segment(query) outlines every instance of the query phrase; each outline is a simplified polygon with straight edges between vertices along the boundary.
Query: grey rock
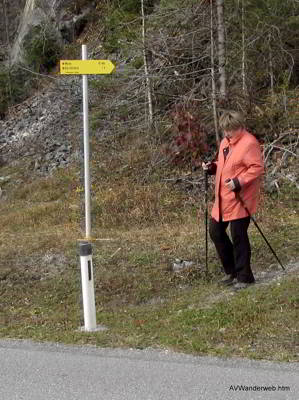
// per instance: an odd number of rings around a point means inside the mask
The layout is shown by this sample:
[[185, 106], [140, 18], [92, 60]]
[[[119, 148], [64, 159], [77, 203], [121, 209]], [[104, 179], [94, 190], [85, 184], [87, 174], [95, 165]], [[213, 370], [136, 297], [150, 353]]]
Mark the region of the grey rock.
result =
[[172, 265], [172, 270], [175, 272], [180, 272], [184, 270], [188, 269], [194, 266], [196, 264], [192, 261], [183, 260], [179, 259], [176, 259], [174, 263]]

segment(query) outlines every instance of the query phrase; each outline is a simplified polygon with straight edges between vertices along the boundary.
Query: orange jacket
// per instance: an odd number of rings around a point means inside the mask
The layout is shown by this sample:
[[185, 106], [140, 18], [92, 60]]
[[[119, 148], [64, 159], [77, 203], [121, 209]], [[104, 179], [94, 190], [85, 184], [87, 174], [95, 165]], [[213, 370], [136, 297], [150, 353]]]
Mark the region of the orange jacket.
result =
[[[240, 130], [231, 139], [225, 138], [221, 141], [219, 150], [218, 159], [215, 163], [217, 167], [216, 171], [215, 188], [215, 201], [213, 206], [211, 215], [216, 221], [220, 221], [221, 215], [223, 221], [229, 221], [249, 216], [247, 212], [236, 197], [235, 193], [225, 186], [226, 179], [234, 179], [238, 181], [240, 186], [240, 195], [244, 201], [250, 213], [255, 214], [258, 202], [260, 185], [260, 178], [264, 171], [263, 161], [260, 146], [256, 138], [245, 130]], [[224, 155], [224, 148], [228, 151], [226, 159]]]

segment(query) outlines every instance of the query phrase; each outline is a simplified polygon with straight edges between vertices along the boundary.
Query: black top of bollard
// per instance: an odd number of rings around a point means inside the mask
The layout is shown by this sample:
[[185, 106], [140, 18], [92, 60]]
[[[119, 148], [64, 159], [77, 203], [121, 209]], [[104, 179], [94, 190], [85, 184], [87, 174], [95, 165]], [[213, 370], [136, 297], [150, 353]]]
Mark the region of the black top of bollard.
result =
[[86, 242], [82, 242], [80, 243], [79, 244], [79, 248], [80, 256], [87, 256], [92, 254], [92, 245], [90, 243]]

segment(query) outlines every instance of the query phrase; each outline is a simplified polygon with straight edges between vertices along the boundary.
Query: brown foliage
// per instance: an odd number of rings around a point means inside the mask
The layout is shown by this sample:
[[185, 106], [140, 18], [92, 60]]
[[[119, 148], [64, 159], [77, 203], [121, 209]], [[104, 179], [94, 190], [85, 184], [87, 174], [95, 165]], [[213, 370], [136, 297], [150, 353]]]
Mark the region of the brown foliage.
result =
[[198, 113], [192, 106], [186, 106], [182, 104], [174, 105], [174, 109], [170, 112], [170, 116], [173, 122], [173, 128], [175, 135], [171, 142], [167, 147], [166, 152], [171, 162], [177, 164], [191, 164], [191, 166], [197, 166], [205, 156], [209, 149], [207, 142], [207, 132]]

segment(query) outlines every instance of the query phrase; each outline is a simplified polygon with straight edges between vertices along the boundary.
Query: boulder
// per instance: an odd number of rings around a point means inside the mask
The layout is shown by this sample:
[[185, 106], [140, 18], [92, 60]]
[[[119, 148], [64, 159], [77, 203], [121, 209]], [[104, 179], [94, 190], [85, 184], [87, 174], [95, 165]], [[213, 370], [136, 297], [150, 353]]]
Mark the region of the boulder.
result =
[[72, 42], [75, 38], [79, 36], [87, 23], [90, 12], [95, 8], [96, 2], [91, 2], [81, 9], [76, 10], [72, 10], [71, 3], [66, 1], [65, 2], [57, 0], [26, 0], [25, 6], [22, 14], [21, 15], [19, 24], [9, 59], [11, 64], [16, 64], [20, 62], [24, 62], [24, 42], [29, 33], [35, 30], [34, 28], [43, 27], [41, 28], [49, 27], [57, 38], [57, 41], [66, 42]]
[[10, 56], [10, 62], [13, 64], [24, 61], [24, 55], [23, 51], [24, 47], [24, 41], [29, 32], [35, 27], [51, 25], [55, 27], [55, 14], [54, 7], [56, 3], [56, 0], [27, 0], [21, 17], [19, 26], [17, 31], [17, 35], [13, 44]]

